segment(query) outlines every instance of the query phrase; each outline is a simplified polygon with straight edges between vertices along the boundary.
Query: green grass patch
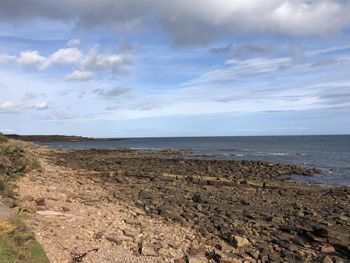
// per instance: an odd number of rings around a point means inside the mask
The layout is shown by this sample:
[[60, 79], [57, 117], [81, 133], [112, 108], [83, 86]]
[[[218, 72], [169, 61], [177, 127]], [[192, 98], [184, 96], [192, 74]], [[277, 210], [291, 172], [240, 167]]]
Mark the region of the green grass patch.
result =
[[48, 263], [49, 261], [43, 249], [40, 244], [36, 241], [35, 237], [31, 231], [25, 225], [20, 219], [16, 218], [16, 219], [9, 221], [0, 221], [0, 226], [2, 225], [6, 226], [1, 229], [0, 236], [0, 263]]

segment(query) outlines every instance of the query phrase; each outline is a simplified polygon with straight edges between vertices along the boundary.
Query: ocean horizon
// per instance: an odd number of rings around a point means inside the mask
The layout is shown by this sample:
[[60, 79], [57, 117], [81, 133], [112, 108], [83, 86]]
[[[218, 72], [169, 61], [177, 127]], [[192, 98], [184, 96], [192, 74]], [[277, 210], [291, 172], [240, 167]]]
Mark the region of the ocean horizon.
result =
[[38, 142], [38, 144], [56, 148], [76, 150], [99, 149], [117, 150], [120, 149], [132, 149], [144, 151], [177, 150], [187, 150], [196, 152], [199, 158], [231, 160], [257, 160], [275, 163], [297, 164], [320, 169], [321, 173], [312, 177], [298, 176], [293, 175], [291, 179], [299, 182], [308, 183], [323, 184], [343, 186], [350, 186], [350, 135], [281, 135], [277, 136], [236, 136], [164, 137], [130, 138], [106, 138], [103, 140], [76, 142]]

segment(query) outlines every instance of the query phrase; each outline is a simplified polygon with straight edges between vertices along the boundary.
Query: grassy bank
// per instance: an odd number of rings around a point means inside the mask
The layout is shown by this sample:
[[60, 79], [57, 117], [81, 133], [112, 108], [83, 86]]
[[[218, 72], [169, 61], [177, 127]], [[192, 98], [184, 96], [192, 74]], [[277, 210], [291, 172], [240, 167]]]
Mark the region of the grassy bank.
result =
[[13, 140], [9, 140], [4, 136], [0, 134], [0, 193], [1, 199], [5, 206], [0, 206], [0, 262], [5, 263], [15, 263], [19, 262], [30, 263], [46, 263], [48, 260], [41, 246], [36, 240], [34, 235], [26, 226], [23, 222], [23, 217], [26, 215], [20, 214], [8, 216], [8, 206], [13, 207], [17, 206], [18, 200], [14, 190], [16, 180], [33, 169], [39, 168], [39, 164], [35, 157], [34, 151], [35, 146], [31, 144]]

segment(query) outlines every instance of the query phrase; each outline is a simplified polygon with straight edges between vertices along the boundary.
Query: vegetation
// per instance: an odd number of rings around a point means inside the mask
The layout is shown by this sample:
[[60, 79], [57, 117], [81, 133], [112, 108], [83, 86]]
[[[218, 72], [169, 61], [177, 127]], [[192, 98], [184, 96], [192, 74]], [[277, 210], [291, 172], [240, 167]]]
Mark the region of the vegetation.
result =
[[14, 194], [10, 185], [17, 179], [33, 169], [39, 168], [39, 164], [35, 157], [33, 153], [35, 146], [31, 144], [13, 140], [7, 140], [5, 136], [5, 139], [0, 139], [2, 143], [0, 143], [0, 195], [4, 197], [10, 197], [14, 198]]
[[26, 227], [21, 219], [18, 217], [9, 221], [4, 221], [0, 220], [0, 262], [7, 263], [49, 263], [48, 259], [43, 249], [40, 244], [36, 240], [34, 234]]
[[3, 134], [2, 134], [0, 132], [0, 144], [8, 142], [7, 136], [6, 138]]
[[[1, 211], [2, 207], [0, 205], [0, 263], [45, 263], [49, 262], [44, 251], [40, 245], [36, 240], [34, 234], [24, 225], [21, 215], [14, 216], [13, 218], [1, 217]], [[35, 146], [31, 144], [23, 142], [8, 139], [0, 133], [0, 196], [6, 199], [16, 200], [16, 195], [13, 190], [15, 181], [22, 176], [33, 169], [39, 168], [39, 164], [34, 155]]]

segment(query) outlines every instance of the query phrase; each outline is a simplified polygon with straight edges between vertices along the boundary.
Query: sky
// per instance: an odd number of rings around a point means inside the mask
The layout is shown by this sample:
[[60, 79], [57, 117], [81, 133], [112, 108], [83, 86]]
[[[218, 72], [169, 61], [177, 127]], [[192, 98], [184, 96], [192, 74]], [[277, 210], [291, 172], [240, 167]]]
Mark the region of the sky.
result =
[[226, 136], [259, 135], [350, 134], [350, 0], [247, 0], [243, 1], [233, 0], [66, 0], [57, 1], [37, 0], [2, 0], [0, 4], [0, 132], [23, 134], [56, 134], [101, 137]]

